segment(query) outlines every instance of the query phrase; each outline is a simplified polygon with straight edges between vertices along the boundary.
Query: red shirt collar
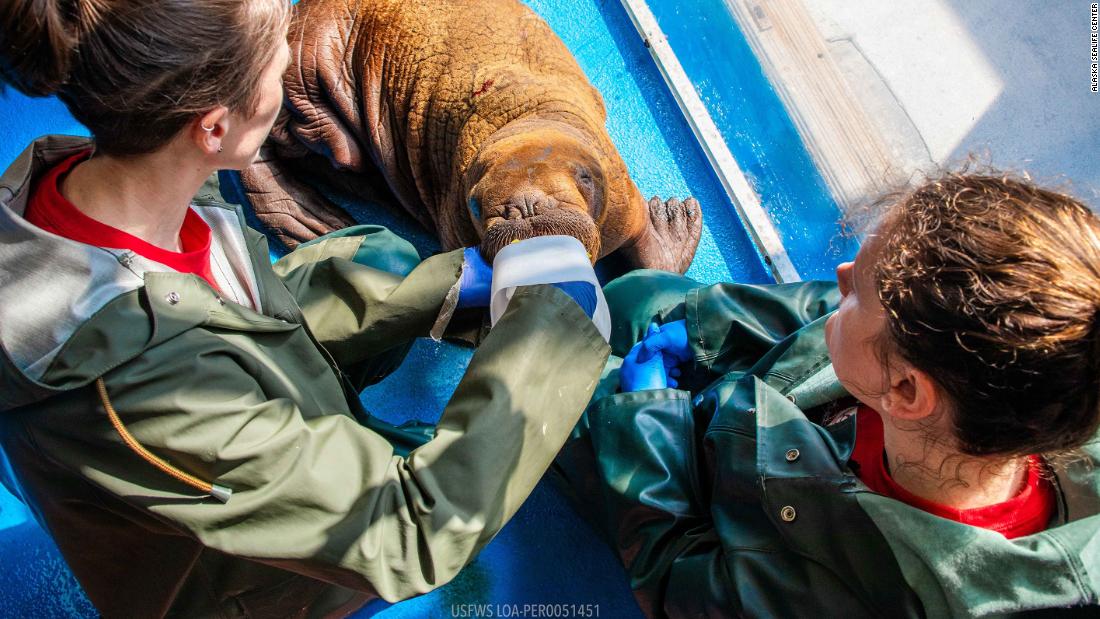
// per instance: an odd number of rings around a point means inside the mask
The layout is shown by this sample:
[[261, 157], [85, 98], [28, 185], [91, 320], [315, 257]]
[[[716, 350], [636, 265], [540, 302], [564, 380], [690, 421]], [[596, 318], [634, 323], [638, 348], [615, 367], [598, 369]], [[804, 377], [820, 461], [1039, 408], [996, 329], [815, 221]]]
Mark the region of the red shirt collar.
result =
[[163, 249], [121, 230], [105, 224], [86, 215], [60, 193], [59, 186], [61, 179], [77, 164], [89, 158], [92, 151], [88, 150], [76, 154], [57, 164], [41, 177], [33, 189], [24, 217], [30, 223], [48, 232], [79, 242], [100, 247], [130, 250], [148, 259], [165, 265], [179, 272], [197, 274], [217, 289], [210, 267], [211, 230], [204, 220], [192, 209], [188, 209], [180, 233], [180, 252]]
[[912, 493], [893, 480], [885, 464], [882, 420], [877, 412], [865, 406], [860, 406], [857, 415], [856, 443], [851, 460], [856, 464], [854, 468], [859, 478], [874, 491], [940, 517], [966, 524], [999, 532], [1009, 539], [1029, 535], [1044, 530], [1052, 517], [1055, 505], [1055, 495], [1051, 482], [1042, 476], [1042, 464], [1037, 456], [1030, 456], [1026, 484], [1018, 494], [1004, 502], [972, 509], [957, 509], [927, 500]]

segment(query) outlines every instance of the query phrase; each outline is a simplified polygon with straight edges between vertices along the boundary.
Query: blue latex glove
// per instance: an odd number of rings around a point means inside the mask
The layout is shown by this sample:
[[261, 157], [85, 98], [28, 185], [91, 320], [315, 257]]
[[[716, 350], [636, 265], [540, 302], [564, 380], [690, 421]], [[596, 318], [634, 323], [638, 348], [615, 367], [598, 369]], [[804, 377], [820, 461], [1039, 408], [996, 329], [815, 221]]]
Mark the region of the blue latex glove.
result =
[[[639, 342], [633, 346], [624, 359], [620, 371], [620, 391], [625, 392], [669, 388], [669, 384], [663, 355], [659, 353], [651, 355], [642, 360], [643, 342]], [[658, 333], [656, 325], [651, 325], [647, 336]]]
[[680, 365], [693, 360], [694, 355], [689, 345], [685, 319], [662, 324], [654, 333], [654, 325], [651, 323], [649, 331], [642, 341], [643, 347], [643, 355], [647, 358], [652, 355], [659, 353], [675, 362], [671, 365]]
[[590, 319], [593, 315], [598, 301], [594, 286], [590, 282], [574, 281], [551, 284], [552, 286], [564, 292], [576, 302]]
[[478, 248], [471, 247], [464, 250], [464, 258], [458, 302], [458, 308], [479, 307], [488, 307], [490, 300], [492, 277], [492, 266], [484, 260]]

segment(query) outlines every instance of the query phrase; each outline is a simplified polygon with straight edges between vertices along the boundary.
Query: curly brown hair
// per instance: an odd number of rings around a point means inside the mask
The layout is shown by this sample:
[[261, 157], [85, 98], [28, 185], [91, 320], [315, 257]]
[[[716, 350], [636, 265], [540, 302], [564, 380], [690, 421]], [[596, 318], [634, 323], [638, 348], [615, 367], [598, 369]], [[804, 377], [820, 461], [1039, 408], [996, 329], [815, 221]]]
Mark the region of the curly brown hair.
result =
[[0, 5], [0, 79], [31, 96], [57, 95], [95, 137], [97, 150], [117, 156], [144, 154], [158, 149], [180, 132], [191, 120], [219, 105], [250, 116], [258, 103], [262, 70], [273, 56], [290, 18], [289, 0], [4, 0]]
[[958, 449], [972, 456], [1003, 456], [1063, 452], [1080, 446], [1094, 435], [1100, 421], [1100, 222], [1087, 206], [1067, 195], [1036, 186], [1027, 180], [1005, 174], [950, 173], [889, 199], [893, 205], [879, 227], [882, 251], [873, 270], [888, 323], [883, 345], [932, 377], [948, 396]]

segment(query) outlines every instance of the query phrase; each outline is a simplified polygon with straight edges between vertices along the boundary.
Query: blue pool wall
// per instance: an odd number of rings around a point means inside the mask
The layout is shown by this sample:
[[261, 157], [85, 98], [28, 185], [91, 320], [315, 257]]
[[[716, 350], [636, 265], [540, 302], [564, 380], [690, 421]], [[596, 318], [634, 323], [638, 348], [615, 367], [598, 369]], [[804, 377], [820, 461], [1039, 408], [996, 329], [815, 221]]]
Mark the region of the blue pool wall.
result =
[[[705, 226], [699, 250], [687, 275], [704, 282], [731, 281], [765, 283], [771, 280], [635, 29], [617, 0], [530, 0], [526, 3], [545, 18], [576, 56], [579, 64], [603, 95], [609, 112], [607, 127], [644, 196], [696, 197], [703, 206]], [[601, 617], [640, 617], [616, 559], [548, 482], [542, 482], [509, 525], [454, 582], [429, 595], [395, 605], [373, 604], [358, 616], [399, 617], [451, 617], [451, 604], [577, 603], [599, 605]], [[777, 224], [801, 273], [828, 276], [841, 253], [820, 253], [820, 238], [836, 238], [836, 211], [786, 115], [740, 35], [735, 31], [724, 33], [737, 59], [724, 68], [738, 74], [721, 87], [688, 62], [685, 67], [699, 82], [709, 106], [717, 97], [716, 88], [736, 88], [741, 100], [726, 99], [711, 111], [768, 207], [775, 203]], [[95, 616], [52, 544], [17, 501], [0, 490], [0, 561], [9, 576], [0, 587], [0, 616]], [[422, 339], [396, 374], [361, 394], [368, 410], [395, 424], [408, 419], [436, 420], [471, 357], [469, 350]], [[46, 133], [87, 134], [56, 99], [29, 99], [11, 90], [0, 98], [0, 165], [6, 165], [35, 137]], [[425, 257], [438, 248], [433, 237], [399, 214], [343, 196], [333, 196], [362, 222], [385, 223], [411, 240]], [[652, 2], [654, 10], [677, 46], [677, 28], [666, 10], [676, 2]]]
[[858, 249], [858, 241], [852, 234], [844, 234], [840, 225], [841, 212], [777, 93], [770, 85], [748, 42], [739, 32], [737, 23], [723, 2], [682, 2], [657, 0], [648, 3], [660, 26], [737, 162], [760, 197], [794, 265], [803, 279], [833, 279], [836, 264], [852, 258]]

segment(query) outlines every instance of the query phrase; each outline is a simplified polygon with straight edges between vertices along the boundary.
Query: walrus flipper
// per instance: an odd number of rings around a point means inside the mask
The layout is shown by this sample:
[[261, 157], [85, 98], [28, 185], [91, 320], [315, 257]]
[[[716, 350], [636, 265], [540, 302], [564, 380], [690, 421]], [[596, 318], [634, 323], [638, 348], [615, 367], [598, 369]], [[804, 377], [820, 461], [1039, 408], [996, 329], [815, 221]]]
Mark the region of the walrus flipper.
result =
[[356, 222], [341, 209], [332, 204], [316, 190], [299, 179], [289, 169], [295, 160], [286, 160], [277, 154], [275, 145], [268, 143], [261, 150], [256, 162], [241, 172], [241, 180], [244, 191], [258, 219], [290, 249], [296, 248], [298, 244], [339, 229], [352, 225]]
[[626, 245], [621, 248], [621, 253], [633, 267], [638, 268], [663, 270], [683, 274], [692, 262], [702, 232], [702, 212], [696, 199], [690, 197], [683, 201], [674, 198], [664, 201], [654, 195], [649, 201], [647, 207], [649, 218], [646, 229], [633, 245]]

